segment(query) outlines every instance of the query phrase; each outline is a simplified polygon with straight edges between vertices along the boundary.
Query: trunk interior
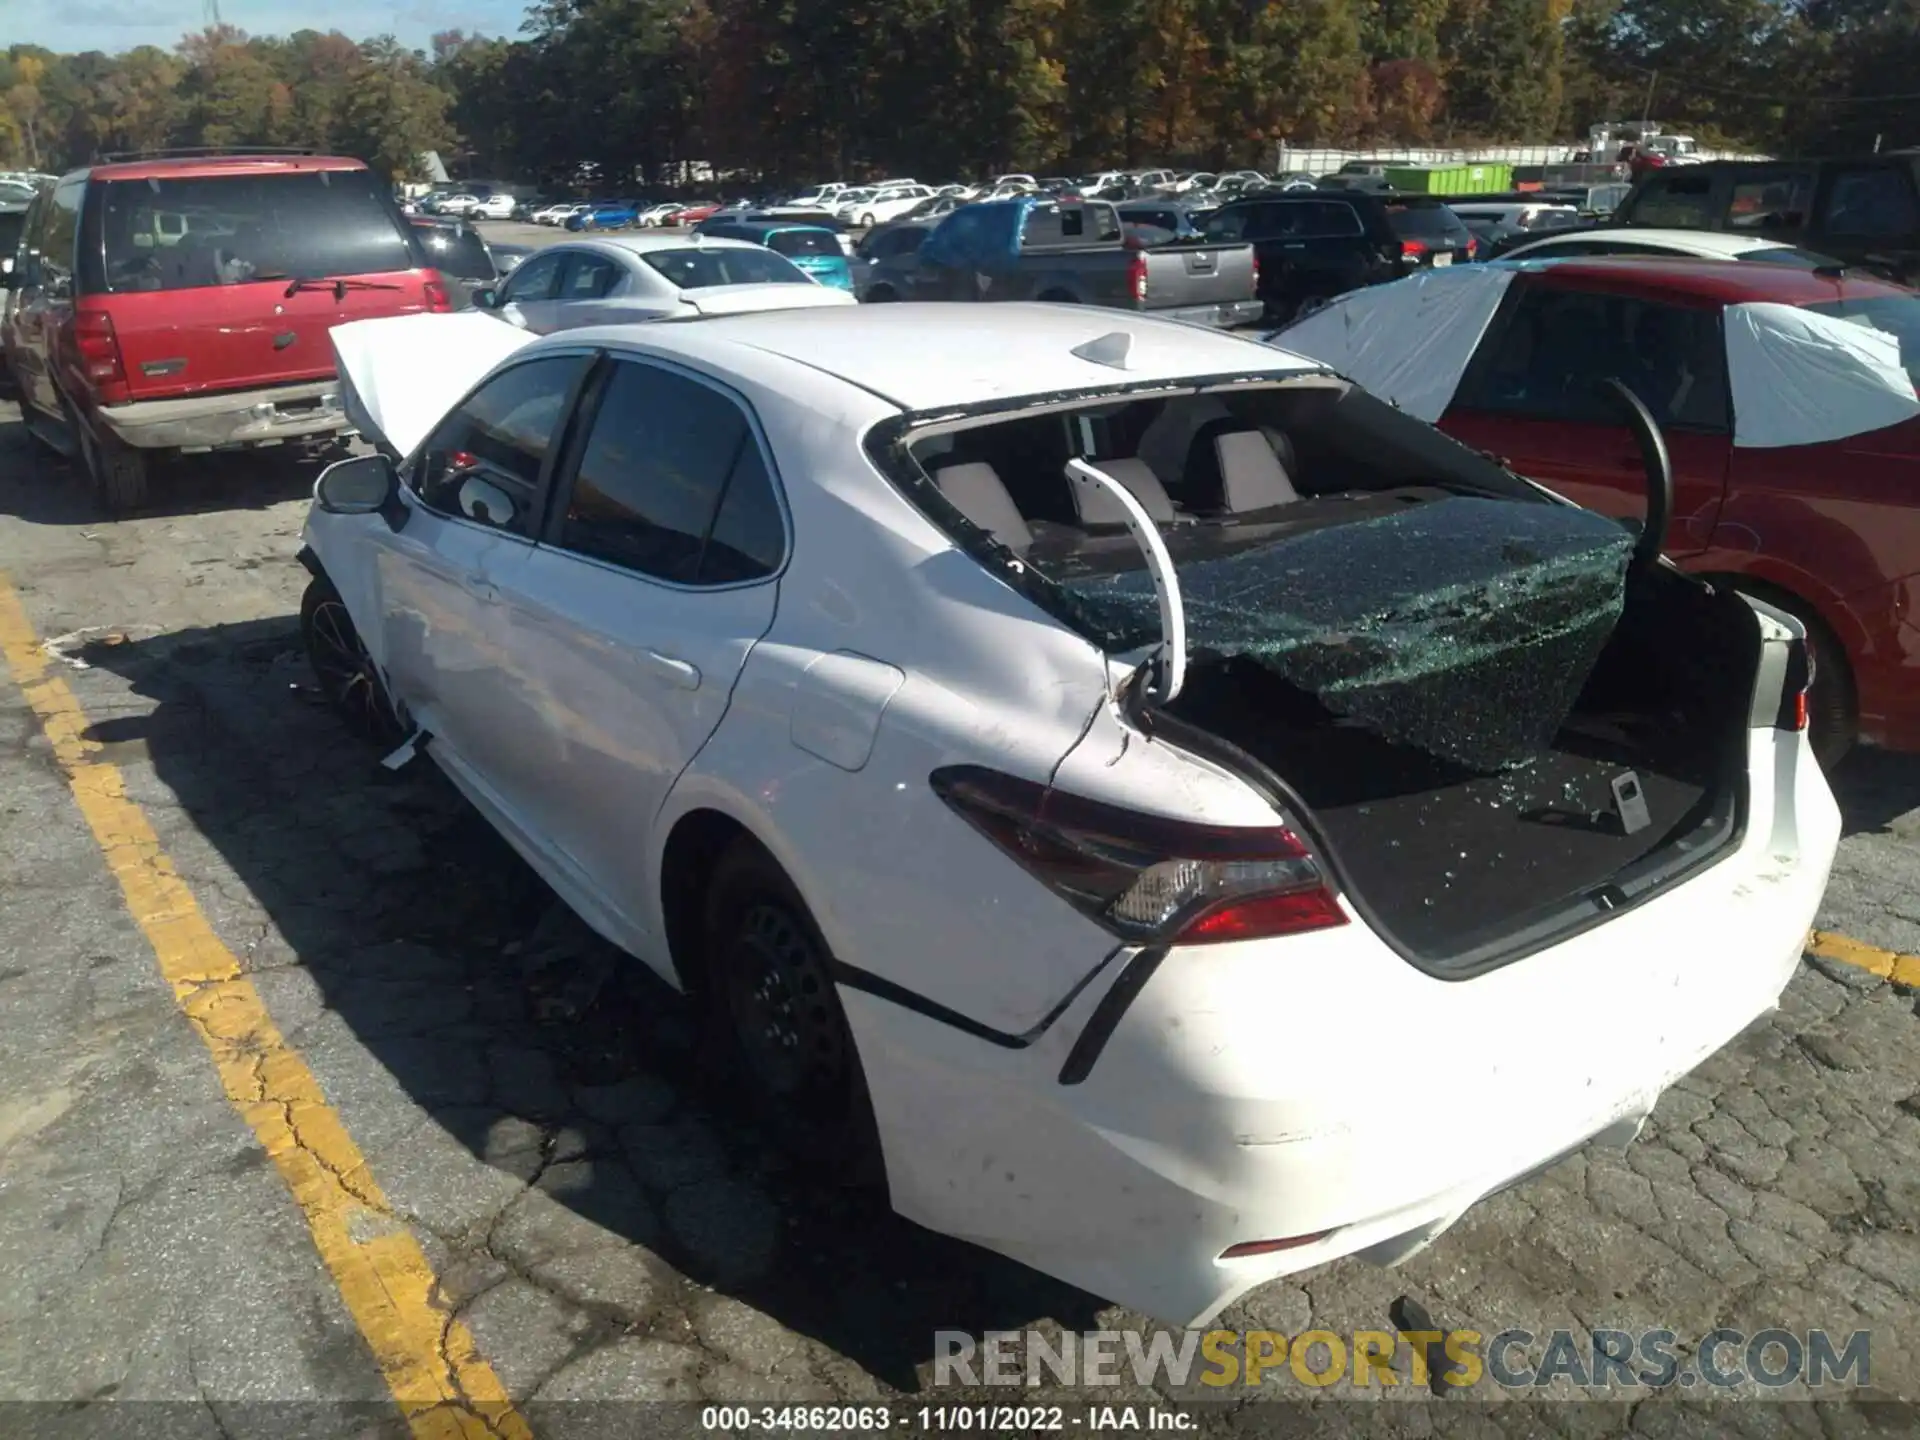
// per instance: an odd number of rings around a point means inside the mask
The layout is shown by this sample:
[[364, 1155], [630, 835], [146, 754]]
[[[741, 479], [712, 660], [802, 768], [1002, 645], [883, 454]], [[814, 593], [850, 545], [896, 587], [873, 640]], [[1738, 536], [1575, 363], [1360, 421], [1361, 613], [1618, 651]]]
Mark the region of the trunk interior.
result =
[[[1242, 658], [1198, 657], [1168, 714], [1234, 745], [1264, 764], [1297, 794], [1353, 904], [1391, 943], [1436, 972], [1459, 975], [1481, 970], [1650, 894], [1734, 842], [1744, 816], [1748, 720], [1761, 643], [1754, 616], [1743, 600], [1661, 569], [1631, 574], [1624, 613], [1559, 733], [1521, 766], [1501, 773], [1475, 773], [1342, 721], [1313, 698], [1255, 662]], [[1652, 823], [1629, 833], [1611, 786], [1629, 770], [1638, 780]]]

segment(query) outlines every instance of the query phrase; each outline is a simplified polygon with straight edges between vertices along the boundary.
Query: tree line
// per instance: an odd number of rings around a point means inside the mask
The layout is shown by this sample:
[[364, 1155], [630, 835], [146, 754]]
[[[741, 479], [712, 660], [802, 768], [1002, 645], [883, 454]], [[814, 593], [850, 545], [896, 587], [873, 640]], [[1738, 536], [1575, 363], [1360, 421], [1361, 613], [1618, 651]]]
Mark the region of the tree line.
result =
[[440, 151], [456, 174], [523, 179], [557, 189], [594, 178], [610, 188], [674, 183], [692, 162], [772, 184], [867, 173], [941, 179], [1023, 168], [1065, 173], [1153, 162], [1215, 166], [1271, 164], [1274, 147], [1572, 142], [1594, 121], [1651, 116], [1714, 143], [1780, 153], [1920, 144], [1920, 0], [1081, 0], [537, 0], [516, 39], [441, 33], [427, 50], [309, 30], [279, 39], [221, 27], [186, 36], [175, 49], [63, 55], [16, 44], [0, 60], [0, 166], [55, 170], [110, 152], [184, 145], [297, 145], [356, 154], [397, 177], [416, 178], [421, 152]]

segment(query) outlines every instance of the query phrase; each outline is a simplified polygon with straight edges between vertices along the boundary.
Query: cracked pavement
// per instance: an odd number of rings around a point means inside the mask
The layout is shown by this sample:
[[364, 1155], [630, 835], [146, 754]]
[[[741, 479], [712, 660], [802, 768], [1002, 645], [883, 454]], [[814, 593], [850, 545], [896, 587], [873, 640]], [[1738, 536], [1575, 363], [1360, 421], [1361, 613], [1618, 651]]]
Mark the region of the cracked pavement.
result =
[[[310, 470], [206, 462], [168, 477], [159, 511], [111, 524], [91, 514], [66, 468], [37, 453], [0, 403], [0, 560], [102, 746], [206, 916], [365, 1158], [366, 1172], [328, 1172], [359, 1201], [357, 1243], [403, 1227], [430, 1262], [443, 1353], [462, 1325], [538, 1436], [612, 1433], [655, 1401], [817, 1403], [959, 1398], [930, 1390], [935, 1330], [1143, 1328], [1146, 1322], [1011, 1263], [901, 1222], [870, 1197], [795, 1172], [712, 1098], [692, 1023], [676, 996], [590, 935], [424, 762], [387, 774], [312, 696], [294, 618], [305, 576], [293, 559]], [[1253, 1293], [1220, 1323], [1285, 1332], [1383, 1330], [1403, 1296], [1454, 1329], [1673, 1329], [1681, 1350], [1717, 1326], [1873, 1331], [1872, 1387], [1854, 1394], [1742, 1391], [1709, 1410], [1675, 1394], [1625, 1396], [1599, 1406], [1438, 1401], [1417, 1387], [1311, 1390], [1282, 1375], [1260, 1392], [1114, 1388], [986, 1394], [1023, 1403], [1182, 1403], [1219, 1433], [1341, 1426], [1408, 1434], [1910, 1434], [1920, 1379], [1920, 1009], [1913, 992], [1832, 960], [1808, 958], [1774, 1014], [1677, 1086], [1626, 1153], [1586, 1150], [1477, 1207], [1430, 1250], [1395, 1272], [1348, 1261]], [[223, 1088], [77, 811], [35, 717], [11, 683], [0, 691], [0, 1426], [75, 1435], [144, 1417], [180, 1436], [402, 1435], [406, 1425], [279, 1172]], [[1920, 761], [1863, 752], [1837, 780], [1849, 828], [1819, 925], [1873, 945], [1920, 954]], [[260, 1075], [260, 1102], [280, 1106], [289, 1141], [325, 1157], [289, 1097]]]

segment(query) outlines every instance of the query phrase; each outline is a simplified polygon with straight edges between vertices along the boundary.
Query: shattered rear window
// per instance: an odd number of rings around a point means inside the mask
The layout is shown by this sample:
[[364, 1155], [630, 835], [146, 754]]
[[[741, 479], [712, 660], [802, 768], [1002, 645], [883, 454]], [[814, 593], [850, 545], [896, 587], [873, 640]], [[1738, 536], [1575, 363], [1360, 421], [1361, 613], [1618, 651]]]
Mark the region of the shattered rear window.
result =
[[[1176, 567], [1185, 607], [1189, 653], [1256, 659], [1351, 723], [1477, 770], [1506, 769], [1528, 758], [1559, 729], [1620, 615], [1633, 534], [1614, 521], [1577, 508], [1453, 496], [1383, 516], [1282, 537], [1256, 549]], [[1061, 581], [1093, 626], [1130, 649], [1159, 640], [1157, 601], [1150, 575], [1134, 570]]]

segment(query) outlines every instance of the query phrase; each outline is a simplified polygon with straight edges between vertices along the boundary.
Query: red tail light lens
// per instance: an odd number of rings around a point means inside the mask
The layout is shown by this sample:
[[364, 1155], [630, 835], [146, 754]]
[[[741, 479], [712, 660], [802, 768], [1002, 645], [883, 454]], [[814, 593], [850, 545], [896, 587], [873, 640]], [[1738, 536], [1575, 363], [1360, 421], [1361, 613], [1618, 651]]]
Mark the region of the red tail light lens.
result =
[[1129, 810], [1069, 794], [982, 767], [960, 766], [939, 770], [930, 779], [937, 794], [972, 826], [1055, 893], [1121, 939], [1144, 944], [1203, 944], [1301, 933], [1347, 923], [1310, 849], [1290, 827], [1226, 827], [1186, 822]]
[[1793, 640], [1789, 648], [1787, 670], [1783, 682], [1781, 700], [1775, 724], [1778, 729], [1799, 732], [1807, 730], [1809, 723], [1808, 695], [1815, 675], [1815, 659], [1805, 640]]
[[1426, 254], [1428, 248], [1425, 242], [1417, 239], [1402, 239], [1401, 244], [1401, 257], [1407, 259], [1416, 259]]
[[1260, 278], [1260, 264], [1257, 252], [1252, 255], [1251, 260], [1252, 275], [1254, 288], [1257, 294]]
[[101, 388], [126, 386], [127, 380], [112, 318], [105, 311], [77, 311], [72, 319], [75, 345], [89, 379]]
[[425, 282], [424, 289], [427, 310], [432, 313], [447, 313], [453, 309], [447, 287], [439, 279], [432, 279]]
[[1468, 258], [1471, 259], [1478, 253], [1478, 242], [1477, 237], [1470, 236], [1465, 247]]
[[1148, 294], [1148, 261], [1145, 253], [1135, 253], [1130, 263], [1129, 278], [1131, 294], [1136, 303], [1144, 305]]

